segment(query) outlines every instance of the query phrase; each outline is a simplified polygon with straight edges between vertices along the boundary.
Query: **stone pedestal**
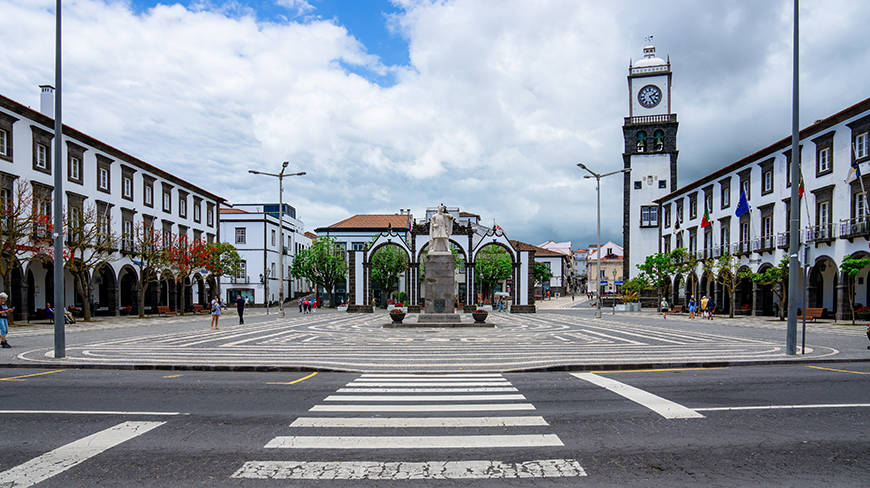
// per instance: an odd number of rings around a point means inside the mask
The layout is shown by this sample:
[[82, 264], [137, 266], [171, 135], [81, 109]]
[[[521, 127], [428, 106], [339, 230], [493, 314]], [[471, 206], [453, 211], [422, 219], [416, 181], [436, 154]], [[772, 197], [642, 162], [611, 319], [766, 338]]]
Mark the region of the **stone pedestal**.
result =
[[450, 253], [431, 253], [426, 257], [425, 276], [425, 314], [454, 314], [454, 256]]

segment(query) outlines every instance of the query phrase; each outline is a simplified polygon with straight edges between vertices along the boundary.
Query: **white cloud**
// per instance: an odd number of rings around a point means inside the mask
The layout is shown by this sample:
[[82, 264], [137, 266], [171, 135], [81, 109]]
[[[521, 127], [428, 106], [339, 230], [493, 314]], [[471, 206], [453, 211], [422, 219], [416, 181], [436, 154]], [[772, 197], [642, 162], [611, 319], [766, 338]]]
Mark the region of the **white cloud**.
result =
[[[790, 1], [763, 2], [735, 1], [715, 3], [665, 0], [651, 8], [649, 2], [543, 1], [504, 0], [495, 10], [490, 2], [397, 0], [403, 11], [384, 20], [409, 43], [410, 66], [386, 66], [341, 25], [307, 16], [299, 21], [262, 21], [246, 2], [213, 0], [190, 7], [161, 5], [135, 15], [126, 1], [78, 0], [64, 6], [64, 122], [234, 202], [277, 200], [277, 185], [246, 173], [249, 168], [274, 171], [283, 160], [309, 175], [288, 182], [285, 196], [311, 229], [341, 220], [356, 212], [393, 213], [408, 207], [419, 217], [426, 207], [444, 202], [495, 220], [514, 237], [531, 243], [574, 238], [576, 246], [595, 241], [595, 187], [574, 164], [580, 161], [601, 172], [622, 168], [622, 123], [628, 107], [626, 80], [629, 58], [640, 59], [644, 36], [654, 34], [659, 56], [670, 56], [674, 71], [674, 108], [680, 118], [680, 184], [684, 184], [788, 135], [790, 130], [791, 44]], [[858, 40], [870, 18], [870, 6], [845, 0], [831, 1], [802, 10], [802, 126], [867, 97], [867, 56]], [[0, 0], [0, 93], [31, 106], [38, 101], [38, 85], [53, 81], [53, 0]], [[621, 241], [622, 179], [616, 176], [602, 181], [602, 239]], [[397, 83], [385, 88], [345, 69], [348, 65], [380, 75], [392, 72]], [[299, 17], [311, 12], [311, 4], [301, 0], [280, 0]]]

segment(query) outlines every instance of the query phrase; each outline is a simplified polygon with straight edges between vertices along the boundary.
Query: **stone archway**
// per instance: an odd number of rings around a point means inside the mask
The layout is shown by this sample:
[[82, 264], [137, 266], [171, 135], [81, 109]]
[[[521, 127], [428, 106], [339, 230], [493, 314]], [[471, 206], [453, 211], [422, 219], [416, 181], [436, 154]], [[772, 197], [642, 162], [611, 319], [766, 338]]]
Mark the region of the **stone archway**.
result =
[[105, 264], [95, 271], [93, 280], [94, 286], [94, 294], [95, 308], [91, 313], [96, 316], [113, 316], [118, 315], [118, 286], [115, 274], [113, 269], [109, 264]]
[[839, 276], [839, 271], [835, 261], [827, 255], [823, 255], [816, 258], [815, 262], [810, 271], [810, 278], [807, 287], [808, 300], [807, 303], [807, 308], [826, 308], [829, 314], [837, 313], [838, 294]]
[[139, 315], [138, 306], [139, 282], [135, 268], [129, 265], [125, 265], [118, 271], [119, 293], [119, 300], [120, 310], [128, 311], [130, 312], [121, 312], [133, 315]]
[[[376, 271], [374, 268], [378, 253], [390, 247], [397, 248], [405, 259], [405, 267], [404, 278], [405, 292], [410, 300], [409, 285], [410, 285], [408, 277], [412, 260], [412, 256], [410, 250], [402, 239], [401, 245], [389, 238], [384, 242], [379, 238], [373, 246], [366, 254], [366, 261], [364, 265], [368, 270], [366, 287], [369, 291], [368, 297], [369, 303], [376, 301], [382, 305], [386, 303], [385, 295], [392, 292], [393, 283], [387, 285], [389, 289], [383, 289], [384, 283], [378, 283], [374, 277]], [[402, 292], [403, 277], [401, 275], [396, 278], [395, 286], [398, 293]]]

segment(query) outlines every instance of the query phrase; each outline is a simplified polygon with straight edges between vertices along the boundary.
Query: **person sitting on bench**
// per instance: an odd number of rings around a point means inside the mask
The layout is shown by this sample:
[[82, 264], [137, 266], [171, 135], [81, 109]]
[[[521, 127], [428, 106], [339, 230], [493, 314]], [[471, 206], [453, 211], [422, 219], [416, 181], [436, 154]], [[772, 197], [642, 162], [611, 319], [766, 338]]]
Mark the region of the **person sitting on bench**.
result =
[[54, 316], [54, 312], [50, 304], [51, 303], [46, 302], [45, 306], [44, 313], [45, 318], [49, 320], [53, 320]]

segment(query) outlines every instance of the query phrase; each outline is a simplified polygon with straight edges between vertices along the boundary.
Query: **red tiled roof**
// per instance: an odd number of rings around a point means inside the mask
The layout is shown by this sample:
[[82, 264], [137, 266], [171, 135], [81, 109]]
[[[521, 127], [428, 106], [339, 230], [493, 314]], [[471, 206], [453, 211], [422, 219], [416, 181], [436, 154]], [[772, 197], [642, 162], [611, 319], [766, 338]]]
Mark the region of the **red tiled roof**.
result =
[[317, 237], [318, 236], [314, 233], [309, 231], [307, 231], [303, 234], [307, 237], [311, 239], [316, 239]]
[[515, 240], [511, 240], [512, 245], [517, 249], [521, 251], [535, 251], [535, 257], [560, 257], [564, 258], [567, 257], [565, 254], [536, 246]]
[[250, 212], [248, 212], [240, 209], [232, 208], [221, 208], [220, 210], [220, 214], [246, 214]]
[[327, 227], [324, 229], [358, 229], [362, 228], [371, 229], [385, 229], [391, 226], [393, 229], [407, 229], [410, 216], [406, 214], [387, 214], [383, 215], [375, 214], [366, 214], [364, 215], [356, 215]]

